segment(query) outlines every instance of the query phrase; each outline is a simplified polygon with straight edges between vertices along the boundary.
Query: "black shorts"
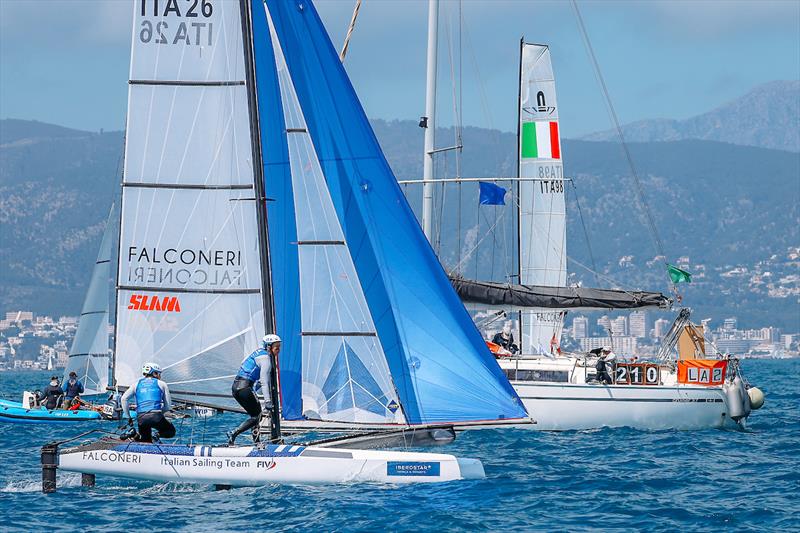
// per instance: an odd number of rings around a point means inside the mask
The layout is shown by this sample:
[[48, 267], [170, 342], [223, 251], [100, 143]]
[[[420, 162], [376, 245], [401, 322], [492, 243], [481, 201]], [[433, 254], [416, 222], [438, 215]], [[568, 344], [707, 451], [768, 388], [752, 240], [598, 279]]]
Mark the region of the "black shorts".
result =
[[152, 442], [152, 429], [157, 430], [160, 438], [171, 438], [175, 436], [176, 430], [173, 424], [166, 419], [161, 411], [151, 411], [137, 415], [138, 430], [141, 442]]

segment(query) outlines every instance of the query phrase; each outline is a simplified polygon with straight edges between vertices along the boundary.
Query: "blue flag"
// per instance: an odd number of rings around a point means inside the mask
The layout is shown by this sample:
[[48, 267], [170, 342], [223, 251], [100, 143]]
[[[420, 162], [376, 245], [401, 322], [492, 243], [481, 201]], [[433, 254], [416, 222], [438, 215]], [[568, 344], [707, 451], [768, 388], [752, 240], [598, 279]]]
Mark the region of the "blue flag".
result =
[[507, 191], [503, 188], [492, 183], [483, 182], [479, 182], [480, 190], [480, 205], [505, 205], [504, 197]]

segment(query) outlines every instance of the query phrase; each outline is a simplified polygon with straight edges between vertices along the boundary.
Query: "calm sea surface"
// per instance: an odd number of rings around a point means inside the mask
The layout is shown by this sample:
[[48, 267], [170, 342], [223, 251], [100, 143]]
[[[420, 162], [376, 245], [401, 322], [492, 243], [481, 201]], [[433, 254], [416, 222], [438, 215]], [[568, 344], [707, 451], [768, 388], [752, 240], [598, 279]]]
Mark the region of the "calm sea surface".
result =
[[[398, 487], [378, 485], [344, 485], [320, 487], [269, 486], [217, 492], [205, 486], [148, 483], [98, 477], [95, 489], [81, 489], [79, 475], [60, 473], [58, 494], [41, 495], [39, 452], [40, 444], [80, 433], [84, 427], [0, 424], [0, 529], [22, 531], [56, 528], [70, 530], [189, 530], [193, 531], [314, 530], [337, 531], [366, 530], [584, 530], [588, 529], [713, 530], [800, 531], [800, 359], [768, 361], [744, 361], [747, 377], [766, 393], [766, 406], [750, 416], [749, 431], [649, 432], [624, 429], [553, 433], [518, 430], [476, 431], [461, 434], [454, 444], [434, 450], [482, 459], [488, 477], [484, 480]], [[0, 396], [15, 400], [23, 389], [43, 388], [48, 372], [18, 373], [0, 373]], [[242, 417], [227, 414], [194, 426], [195, 438], [205, 430], [206, 443], [223, 442], [225, 429], [235, 426]], [[188, 436], [188, 421], [181, 430]]]

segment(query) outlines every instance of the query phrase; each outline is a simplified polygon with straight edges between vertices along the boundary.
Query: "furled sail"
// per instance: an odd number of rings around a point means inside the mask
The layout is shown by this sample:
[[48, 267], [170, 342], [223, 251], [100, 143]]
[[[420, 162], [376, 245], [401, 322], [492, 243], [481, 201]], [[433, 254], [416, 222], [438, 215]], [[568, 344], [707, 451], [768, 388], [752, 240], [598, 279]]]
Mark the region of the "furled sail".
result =
[[112, 221], [113, 207], [109, 214], [96, 261], [83, 305], [75, 337], [69, 352], [68, 362], [64, 372], [64, 380], [68, 379], [69, 374], [74, 371], [84, 386], [84, 395], [104, 394], [109, 383], [109, 288], [112, 239]]
[[450, 280], [461, 300], [465, 303], [526, 309], [533, 308], [562, 309], [607, 309], [670, 308], [673, 300], [659, 292], [631, 291], [577, 287], [564, 287], [530, 286], [504, 283], [469, 280], [451, 276]]
[[[264, 47], [254, 9], [254, 31], [265, 168], [270, 224], [270, 247], [278, 333], [289, 341], [280, 355], [283, 414], [287, 419], [297, 419], [324, 403], [332, 416], [366, 416], [364, 409], [387, 421], [392, 411], [409, 424], [519, 418], [527, 416], [517, 396], [483, 342], [418, 225], [382, 153], [354, 91], [312, 3], [268, 0], [266, 4], [276, 46], [272, 53], [281, 72], [280, 92], [284, 99], [282, 116], [265, 119], [267, 99], [275, 96], [276, 88], [268, 68], [259, 59], [259, 46]], [[333, 289], [336, 294], [314, 294], [314, 282]], [[273, 126], [281, 123], [289, 140], [281, 139]], [[352, 385], [354, 392], [342, 394], [336, 391]], [[323, 331], [306, 331], [311, 327], [325, 327]], [[295, 217], [290, 224], [284, 220], [289, 214]]]
[[[519, 284], [529, 286], [562, 287], [566, 286], [566, 238], [565, 185], [562, 161], [555, 84], [548, 46], [522, 42], [521, 49], [519, 132], [519, 178], [518, 184], [519, 216]], [[552, 350], [553, 340], [560, 338], [565, 313], [561, 310], [542, 308], [522, 311], [521, 332], [523, 353], [547, 353]]]
[[239, 0], [203, 2], [134, 2], [134, 25], [131, 60], [119, 255], [115, 376], [118, 385], [129, 386], [140, 376], [142, 363], [152, 360], [160, 364], [175, 397], [218, 398], [218, 403], [230, 402], [230, 383], [243, 356], [257, 346], [265, 328], [257, 208], [257, 189], [255, 182], [248, 79], [243, 50], [243, 20]]

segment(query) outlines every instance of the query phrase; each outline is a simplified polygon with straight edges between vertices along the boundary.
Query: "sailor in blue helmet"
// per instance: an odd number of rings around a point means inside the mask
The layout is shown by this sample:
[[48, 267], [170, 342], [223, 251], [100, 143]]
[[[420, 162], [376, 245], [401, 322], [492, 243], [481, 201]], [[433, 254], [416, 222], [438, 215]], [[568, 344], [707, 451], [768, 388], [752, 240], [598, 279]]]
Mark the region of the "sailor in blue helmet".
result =
[[75, 371], [71, 371], [68, 376], [68, 378], [63, 384], [62, 389], [64, 393], [64, 408], [69, 410], [74, 400], [79, 399], [79, 395], [84, 393], [84, 387], [80, 380], [78, 380], [77, 374]]
[[262, 414], [262, 407], [256, 394], [259, 389], [263, 390], [264, 401], [263, 410], [269, 413], [272, 408], [270, 389], [270, 374], [272, 367], [272, 357], [277, 357], [280, 351], [281, 343], [280, 336], [273, 334], [268, 334], [262, 339], [261, 347], [250, 354], [243, 360], [232, 386], [232, 394], [234, 398], [245, 410], [250, 417], [229, 435], [229, 446], [233, 446], [237, 436], [246, 431], [258, 425]]
[[171, 438], [175, 436], [176, 430], [172, 423], [167, 420], [164, 415], [171, 407], [170, 393], [167, 384], [161, 380], [161, 367], [155, 363], [144, 363], [142, 370], [143, 377], [126, 391], [121, 400], [124, 417], [130, 419], [129, 403], [130, 397], [135, 397], [136, 404], [139, 441], [144, 442], [152, 442], [152, 429], [157, 430], [160, 438]]

